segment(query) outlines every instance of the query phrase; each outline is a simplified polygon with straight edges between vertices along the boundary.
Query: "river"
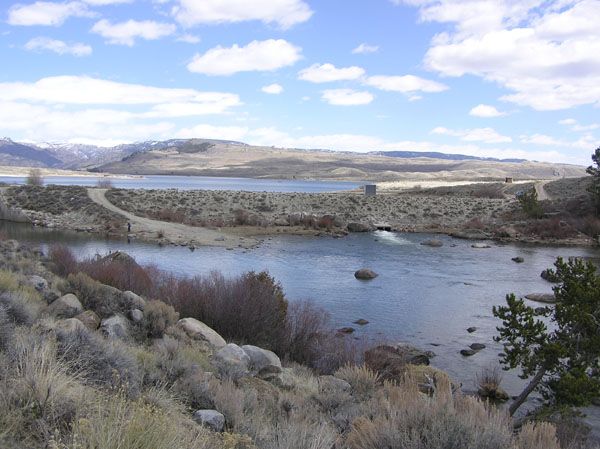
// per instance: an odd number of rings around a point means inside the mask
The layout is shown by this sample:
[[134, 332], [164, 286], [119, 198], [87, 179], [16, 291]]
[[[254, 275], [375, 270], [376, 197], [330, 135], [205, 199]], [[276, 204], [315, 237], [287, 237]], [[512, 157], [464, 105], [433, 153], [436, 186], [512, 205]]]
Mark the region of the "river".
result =
[[[493, 341], [499, 321], [492, 316], [492, 306], [503, 304], [506, 293], [513, 292], [519, 296], [534, 292], [551, 292], [552, 285], [539, 277], [541, 271], [552, 266], [557, 256], [567, 257], [576, 256], [600, 260], [600, 251], [591, 248], [526, 246], [513, 244], [499, 245], [492, 243], [490, 249], [476, 249], [471, 247], [472, 242], [439, 235], [445, 246], [439, 248], [424, 246], [419, 243], [432, 236], [425, 234], [407, 234], [379, 231], [373, 233], [353, 234], [339, 240], [329, 237], [275, 236], [267, 239], [257, 248], [251, 250], [202, 247], [192, 251], [186, 247], [161, 246], [145, 243], [103, 239], [85, 234], [62, 232], [3, 222], [0, 229], [10, 237], [43, 246], [58, 242], [66, 244], [81, 258], [118, 250], [126, 251], [142, 264], [152, 264], [180, 275], [206, 274], [213, 270], [219, 270], [226, 275], [235, 275], [251, 270], [267, 270], [280, 281], [289, 300], [310, 299], [328, 311], [335, 327], [351, 326], [357, 329], [354, 335], [376, 339], [407, 342], [437, 353], [431, 364], [445, 370], [468, 390], [473, 390], [476, 373], [487, 367], [497, 365], [501, 346]], [[503, 384], [510, 394], [517, 394], [523, 383], [513, 371], [505, 374]], [[357, 281], [352, 274], [360, 267], [370, 267], [380, 275], [372, 281]], [[483, 343], [488, 347], [471, 357], [464, 357], [458, 353], [472, 343]], [[370, 322], [365, 327], [351, 324], [360, 317]], [[524, 263], [517, 264], [510, 259], [517, 256], [524, 257]], [[470, 335], [466, 329], [472, 325], [479, 329]]]

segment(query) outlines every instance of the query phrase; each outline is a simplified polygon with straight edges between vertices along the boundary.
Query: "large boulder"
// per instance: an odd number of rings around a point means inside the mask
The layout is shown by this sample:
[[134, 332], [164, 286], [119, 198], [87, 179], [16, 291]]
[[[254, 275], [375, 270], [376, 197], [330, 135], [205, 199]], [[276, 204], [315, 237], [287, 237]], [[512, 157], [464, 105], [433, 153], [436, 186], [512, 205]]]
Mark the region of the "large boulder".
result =
[[100, 325], [101, 321], [97, 314], [95, 312], [90, 310], [86, 310], [75, 317], [77, 319], [82, 322], [85, 327], [91, 330], [97, 330]]
[[110, 338], [116, 338], [125, 339], [129, 337], [130, 332], [130, 328], [128, 320], [122, 315], [114, 315], [110, 317], [105, 319], [101, 321], [100, 329], [103, 334]]
[[52, 302], [46, 309], [49, 314], [56, 317], [61, 318], [73, 318], [84, 310], [78, 298], [73, 294], [69, 293], [60, 297]]
[[486, 243], [475, 243], [471, 245], [472, 248], [479, 249], [488, 249], [492, 246]]
[[249, 367], [252, 373], [257, 375], [260, 377], [267, 377], [281, 373], [282, 369], [281, 361], [277, 355], [271, 351], [263, 349], [259, 347], [251, 345], [243, 345], [242, 349], [250, 359], [250, 363]]
[[445, 383], [449, 384], [454, 391], [461, 387], [460, 385], [452, 381], [446, 372], [430, 366], [420, 365], [408, 365], [406, 373], [411, 380], [417, 383], [419, 390], [423, 393], [432, 394], [441, 386]]
[[217, 332], [202, 322], [193, 318], [184, 318], [178, 321], [177, 326], [185, 332], [190, 338], [207, 342], [213, 347], [217, 349], [225, 347], [227, 343]]
[[548, 269], [541, 271], [540, 277], [545, 280], [552, 283], [556, 283], [561, 282], [559, 278], [553, 270]]
[[370, 280], [375, 278], [379, 275], [372, 270], [368, 268], [363, 268], [358, 270], [354, 273], [355, 278], [361, 280]]
[[141, 310], [137, 309], [133, 309], [128, 312], [128, 315], [129, 319], [135, 323], [139, 323], [143, 320], [144, 316], [143, 312]]
[[146, 302], [142, 297], [131, 291], [124, 291], [122, 294], [123, 296], [128, 302], [131, 309], [138, 309], [142, 311], [144, 310], [146, 303]]
[[430, 352], [422, 351], [409, 345], [400, 344], [396, 346], [382, 345], [371, 349], [365, 352], [365, 365], [373, 371], [378, 373], [383, 380], [399, 380], [406, 372], [407, 366], [411, 364], [418, 365], [429, 365], [431, 356], [434, 355]]
[[322, 391], [327, 391], [336, 392], [334, 391], [348, 392], [352, 389], [351, 385], [346, 381], [342, 379], [335, 377], [331, 375], [322, 375], [317, 378], [319, 389]]
[[251, 362], [250, 358], [242, 348], [235, 344], [231, 343], [218, 350], [213, 356], [212, 362], [222, 377], [227, 378], [238, 379], [245, 376], [250, 375], [250, 366]]
[[193, 419], [199, 424], [208, 428], [213, 431], [218, 432], [222, 432], [225, 424], [225, 419], [224, 415], [219, 412], [215, 410], [196, 410], [193, 415]]

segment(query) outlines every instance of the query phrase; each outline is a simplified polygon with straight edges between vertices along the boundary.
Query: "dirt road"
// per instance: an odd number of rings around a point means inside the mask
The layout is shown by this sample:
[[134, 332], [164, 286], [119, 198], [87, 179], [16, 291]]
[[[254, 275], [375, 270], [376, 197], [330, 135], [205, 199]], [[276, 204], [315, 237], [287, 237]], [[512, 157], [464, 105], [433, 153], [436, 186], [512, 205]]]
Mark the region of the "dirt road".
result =
[[535, 188], [537, 195], [537, 199], [540, 201], [546, 200], [550, 200], [551, 198], [548, 194], [544, 187], [549, 181], [540, 181], [535, 183]]
[[131, 223], [131, 233], [141, 239], [152, 240], [163, 239], [169, 243], [199, 246], [241, 247], [248, 248], [254, 246], [259, 242], [253, 238], [234, 236], [221, 231], [181, 224], [155, 220], [135, 215], [116, 206], [105, 197], [106, 189], [90, 188], [87, 191], [91, 200], [107, 209], [123, 216]]

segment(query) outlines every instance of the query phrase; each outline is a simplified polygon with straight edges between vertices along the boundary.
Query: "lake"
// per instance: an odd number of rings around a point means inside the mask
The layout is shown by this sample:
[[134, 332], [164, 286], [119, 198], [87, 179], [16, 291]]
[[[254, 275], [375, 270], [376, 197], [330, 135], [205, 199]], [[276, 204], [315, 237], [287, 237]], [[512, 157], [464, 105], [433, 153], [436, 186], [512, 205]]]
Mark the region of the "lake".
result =
[[[576, 256], [599, 260], [600, 252], [594, 248], [526, 246], [513, 244], [499, 245], [490, 242], [492, 249], [473, 249], [472, 242], [444, 236], [435, 236], [443, 241], [444, 247], [435, 248], [419, 245], [432, 235], [384, 232], [353, 234], [341, 239], [326, 237], [280, 236], [268, 238], [258, 248], [250, 250], [200, 247], [192, 252], [187, 247], [159, 246], [153, 244], [107, 240], [83, 234], [54, 231], [13, 224], [5, 223], [0, 228], [12, 238], [45, 245], [54, 242], [67, 243], [80, 258], [120, 250], [126, 251], [142, 264], [153, 264], [180, 275], [205, 274], [217, 269], [227, 275], [235, 275], [251, 270], [267, 270], [280, 281], [289, 300], [310, 299], [328, 311], [335, 327], [355, 326], [357, 336], [365, 335], [375, 339], [407, 342], [437, 353], [431, 364], [445, 370], [468, 390], [473, 389], [475, 376], [483, 368], [497, 364], [502, 347], [493, 341], [499, 321], [492, 316], [492, 306], [502, 304], [507, 293], [522, 295], [534, 292], [551, 292], [552, 285], [539, 277], [541, 271], [552, 266], [557, 256], [567, 257]], [[524, 383], [512, 372], [505, 374], [503, 385], [511, 395], [518, 393]], [[354, 270], [368, 266], [380, 275], [372, 281], [359, 281], [353, 277]], [[472, 357], [463, 357], [458, 352], [472, 343], [484, 343], [488, 347]], [[362, 327], [351, 323], [361, 317], [370, 323]], [[521, 265], [510, 260], [519, 255], [525, 260]], [[466, 329], [472, 325], [479, 329], [470, 335]]]
[[[69, 185], [75, 185], [91, 187], [96, 186], [99, 180], [109, 179], [114, 187], [126, 189], [157, 189], [204, 190], [230, 190], [260, 192], [291, 192], [314, 193], [350, 190], [360, 187], [362, 183], [341, 181], [293, 180], [283, 180], [217, 177], [157, 175], [150, 175], [137, 178], [121, 178], [85, 176], [78, 177], [60, 176], [44, 176], [44, 184]], [[0, 182], [12, 184], [25, 184], [27, 177], [0, 176]]]

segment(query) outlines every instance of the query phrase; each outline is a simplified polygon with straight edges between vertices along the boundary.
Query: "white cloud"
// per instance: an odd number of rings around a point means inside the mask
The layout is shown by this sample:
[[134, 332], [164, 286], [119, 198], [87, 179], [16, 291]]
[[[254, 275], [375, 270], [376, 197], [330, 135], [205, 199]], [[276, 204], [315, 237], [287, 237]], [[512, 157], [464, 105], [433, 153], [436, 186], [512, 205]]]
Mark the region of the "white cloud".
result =
[[586, 104], [600, 105], [600, 29], [597, 25], [597, 19], [600, 15], [600, 2], [593, 0], [568, 1], [560, 0], [529, 0], [520, 2], [511, 0], [397, 0], [396, 3], [404, 3], [419, 7], [420, 20], [452, 24], [453, 28], [434, 37], [424, 60], [425, 66], [444, 75], [459, 77], [468, 73], [496, 83], [512, 92], [501, 99], [540, 110], [559, 110]]
[[500, 134], [492, 128], [478, 128], [463, 130], [454, 130], [443, 127], [436, 127], [431, 132], [432, 134], [445, 135], [457, 137], [464, 141], [471, 142], [498, 143], [505, 143], [512, 142], [511, 138]]
[[559, 121], [559, 124], [564, 125], [569, 125], [569, 126], [577, 124], [577, 122], [575, 119], [569, 118], [568, 119], [564, 119]]
[[172, 138], [180, 127], [169, 120], [179, 118], [191, 118], [209, 115], [226, 114], [241, 103], [237, 94], [199, 91], [194, 89], [174, 89], [122, 83], [86, 77], [64, 76], [45, 78], [33, 83], [0, 83], [0, 135], [8, 135], [39, 142], [48, 140], [69, 141], [106, 141], [130, 142], [136, 140], [161, 139]]
[[37, 37], [28, 41], [25, 45], [25, 49], [32, 51], [45, 50], [54, 52], [61, 55], [68, 54], [80, 57], [92, 54], [92, 47], [86, 44], [78, 43], [69, 44], [59, 40], [56, 40], [45, 37]]
[[355, 80], [363, 76], [366, 71], [362, 68], [357, 66], [353, 66], [341, 68], [337, 68], [333, 65], [329, 63], [323, 64], [314, 64], [300, 71], [298, 75], [299, 79], [315, 83], [321, 83], [346, 80]]
[[574, 141], [563, 140], [555, 138], [554, 137], [542, 134], [535, 134], [531, 135], [524, 135], [520, 136], [520, 140], [522, 143], [546, 146], [551, 146], [561, 148], [571, 148], [589, 150], [591, 153], [597, 145], [597, 140], [591, 135], [585, 135]]
[[198, 36], [191, 34], [187, 33], [180, 36], [176, 39], [176, 41], [181, 42], [183, 42], [191, 44], [197, 44], [201, 42], [201, 38]]
[[231, 75], [239, 72], [258, 71], [272, 71], [283, 67], [292, 65], [301, 58], [301, 49], [282, 39], [270, 39], [263, 41], [252, 41], [248, 45], [240, 47], [236, 44], [231, 47], [226, 48], [219, 46], [213, 48], [201, 55], [197, 53], [187, 67], [188, 71], [210, 75]]
[[498, 111], [494, 106], [482, 104], [480, 104], [470, 109], [469, 115], [479, 117], [487, 118], [500, 117], [508, 114], [505, 112]]
[[134, 46], [136, 38], [148, 40], [155, 40], [173, 34], [176, 30], [176, 26], [172, 24], [155, 22], [150, 20], [142, 21], [129, 20], [125, 22], [117, 23], [113, 24], [105, 19], [103, 19], [94, 24], [91, 31], [100, 35], [106, 39], [108, 43], [121, 45]]
[[323, 91], [322, 95], [322, 99], [331, 105], [348, 106], [370, 104], [374, 98], [372, 94], [366, 91], [356, 91], [352, 89], [332, 89]]
[[196, 104], [206, 106], [205, 113], [222, 113], [233, 107], [241, 104], [237, 94], [214, 92], [204, 92], [193, 89], [165, 88], [133, 84], [122, 83], [95, 78], [76, 76], [58, 76], [43, 78], [34, 83], [15, 82], [0, 82], [0, 98], [4, 101], [22, 101], [30, 103], [40, 103], [60, 105], [167, 105], [175, 104], [180, 105]]
[[366, 79], [365, 83], [368, 85], [384, 91], [391, 91], [405, 93], [421, 92], [432, 93], [436, 93], [444, 91], [448, 89], [448, 86], [438, 82], [421, 78], [413, 75], [405, 75], [403, 76], [371, 76]]
[[264, 93], [277, 95], [282, 93], [285, 89], [280, 85], [275, 83], [265, 86], [264, 85], [261, 89]]
[[352, 50], [353, 55], [354, 54], [365, 54], [374, 53], [378, 51], [379, 50], [379, 46], [366, 44], [367, 43], [362, 43]]
[[60, 26], [70, 17], [90, 17], [94, 14], [89, 10], [85, 4], [79, 1], [59, 2], [38, 1], [34, 3], [25, 5], [17, 4], [11, 7], [8, 11], [8, 21], [9, 25], [29, 26], [39, 25], [44, 26]]
[[568, 119], [560, 120], [558, 124], [569, 126], [572, 131], [579, 132], [586, 132], [595, 130], [600, 128], [600, 123], [595, 123], [584, 125], [579, 124], [577, 120], [570, 118]]
[[177, 5], [173, 9], [173, 14], [178, 22], [185, 26], [192, 26], [202, 24], [229, 23], [258, 20], [268, 24], [274, 23], [285, 29], [306, 21], [311, 17], [313, 13], [309, 6], [303, 0], [260, 0], [256, 1], [232, 0], [177, 0]]

